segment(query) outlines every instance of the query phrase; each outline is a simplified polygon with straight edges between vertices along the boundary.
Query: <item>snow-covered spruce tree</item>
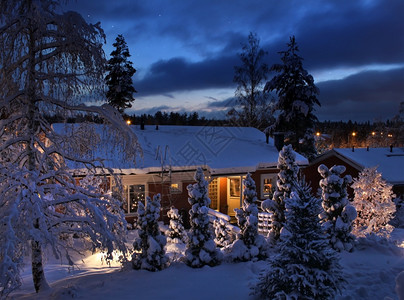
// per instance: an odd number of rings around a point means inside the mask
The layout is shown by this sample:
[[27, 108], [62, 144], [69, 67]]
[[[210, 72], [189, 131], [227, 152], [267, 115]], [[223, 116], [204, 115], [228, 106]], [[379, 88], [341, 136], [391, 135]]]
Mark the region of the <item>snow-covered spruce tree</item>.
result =
[[351, 187], [354, 189], [354, 198], [353, 205], [355, 206], [358, 215], [354, 222], [354, 230], [355, 234], [360, 235], [374, 233], [381, 236], [389, 236], [394, 227], [388, 224], [393, 217], [396, 208], [393, 199], [394, 195], [392, 190], [392, 186], [383, 179], [381, 173], [377, 172], [377, 167], [373, 168], [366, 168], [361, 171], [357, 179], [355, 179]]
[[167, 242], [176, 243], [186, 243], [188, 239], [187, 233], [184, 228], [182, 218], [178, 211], [175, 207], [171, 207], [169, 211], [167, 213], [168, 218], [170, 219], [169, 224], [169, 228], [166, 232]]
[[108, 72], [107, 76], [105, 78], [108, 89], [106, 95], [109, 104], [117, 109], [121, 114], [127, 108], [133, 107], [131, 103], [135, 100], [133, 95], [136, 91], [133, 86], [132, 77], [136, 71], [132, 66], [132, 62], [127, 59], [131, 56], [126, 42], [122, 35], [117, 35], [116, 42], [112, 45], [116, 48], [110, 54], [111, 58], [109, 60], [106, 68]]
[[337, 254], [331, 247], [328, 240], [321, 227], [318, 216], [321, 211], [320, 199], [313, 197], [309, 188], [303, 186], [291, 193], [290, 198], [285, 198], [286, 209], [285, 213], [286, 219], [277, 249], [277, 253], [271, 258], [269, 268], [260, 275], [258, 283], [254, 288], [254, 292], [261, 299], [334, 299], [337, 292], [339, 292], [344, 282], [342, 271]]
[[232, 234], [230, 229], [228, 228], [229, 222], [221, 218], [216, 218], [213, 223], [214, 233], [215, 231], [215, 236], [214, 241], [217, 246], [221, 248], [226, 247], [231, 244], [234, 240], [234, 235]]
[[68, 151], [65, 146], [73, 144], [89, 146], [91, 140], [82, 140], [73, 134], [69, 136], [55, 131], [44, 116], [56, 113], [71, 117], [77, 112], [91, 112], [102, 118], [120, 134], [118, 141], [127, 155], [126, 160], [134, 160], [137, 148], [136, 137], [127, 127], [118, 112], [108, 105], [97, 107], [82, 104], [81, 95], [88, 101], [99, 100], [102, 93], [105, 60], [103, 50], [104, 34], [99, 25], [87, 24], [81, 16], [74, 12], [59, 12], [59, 0], [32, 0], [28, 1], [6, 0], [0, 3], [0, 156], [0, 298], [5, 296], [20, 285], [20, 268], [25, 258], [30, 256], [35, 290], [38, 292], [48, 287], [45, 277], [42, 260], [42, 251], [46, 246], [57, 257], [67, 257], [70, 264], [69, 252], [72, 248], [59, 236], [79, 232], [87, 238], [94, 250], [98, 248], [112, 253], [114, 248], [125, 250], [124, 240], [126, 224], [118, 201], [105, 194], [83, 188], [76, 184], [68, 165], [75, 161], [82, 168], [92, 169], [87, 173], [108, 174], [101, 161], [95, 161], [77, 151]]
[[262, 202], [261, 208], [267, 212], [272, 213], [271, 220], [271, 227], [269, 235], [273, 243], [278, 240], [285, 221], [284, 210], [285, 212], [285, 206], [284, 199], [290, 196], [295, 187], [294, 186], [297, 181], [299, 169], [296, 163], [296, 157], [291, 145], [286, 145], [279, 153], [277, 169], [279, 169], [278, 177], [275, 191], [272, 199], [268, 199]]
[[315, 84], [313, 78], [303, 67], [303, 58], [298, 55], [299, 50], [294, 36], [291, 36], [288, 45], [288, 50], [280, 52], [282, 64], [274, 64], [270, 69], [278, 73], [266, 85], [264, 91], [275, 91], [278, 97], [278, 101], [275, 106], [275, 110], [280, 112], [274, 124], [271, 128], [271, 132], [285, 132], [285, 138], [289, 140], [295, 150], [305, 156], [310, 160], [317, 155], [315, 147], [314, 132], [314, 125], [318, 118], [314, 114], [314, 105], [321, 105], [317, 97], [319, 91]]
[[235, 261], [248, 261], [267, 258], [267, 244], [264, 237], [258, 233], [258, 208], [255, 201], [257, 200], [255, 183], [250, 174], [248, 173], [246, 177], [243, 181], [244, 188], [243, 195], [244, 197], [241, 209], [235, 209], [237, 222], [241, 232], [238, 234], [236, 239], [229, 249], [231, 258]]
[[263, 129], [268, 126], [268, 123], [271, 122], [272, 115], [270, 113], [271, 108], [268, 99], [268, 94], [263, 92], [265, 82], [267, 79], [269, 72], [269, 67], [264, 61], [264, 59], [267, 54], [260, 46], [260, 41], [256, 34], [250, 33], [248, 37], [248, 43], [242, 45], [242, 52], [238, 54], [241, 61], [241, 66], [235, 66], [235, 74], [233, 80], [237, 85], [235, 95], [238, 103], [242, 109], [240, 112], [234, 109], [229, 112], [229, 115], [233, 115], [240, 124], [244, 126], [253, 127]]
[[135, 251], [132, 256], [132, 265], [134, 269], [143, 269], [151, 271], [156, 271], [161, 270], [167, 266], [168, 261], [168, 257], [165, 252], [166, 238], [165, 236], [161, 234], [158, 223], [158, 220], [160, 216], [160, 205], [161, 197], [159, 193], [152, 198], [148, 197], [147, 196], [145, 205], [139, 201], [137, 214], [138, 218], [137, 223], [137, 231], [138, 235], [133, 244]]
[[341, 174], [345, 172], [345, 166], [334, 166], [329, 169], [323, 164], [318, 167], [318, 171], [323, 178], [320, 181], [320, 187], [322, 190], [322, 206], [324, 210], [320, 216], [323, 228], [329, 236], [331, 245], [335, 250], [340, 251], [344, 250], [349, 251], [353, 250], [355, 240], [355, 236], [351, 233], [354, 221], [357, 215], [355, 207], [349, 204], [347, 192], [347, 186], [351, 183], [352, 179], [350, 175], [347, 175], [341, 178]]
[[187, 186], [189, 196], [188, 200], [191, 206], [189, 213], [190, 215], [190, 222], [191, 226], [189, 234], [189, 238], [185, 255], [186, 257], [186, 263], [190, 266], [195, 268], [204, 266], [205, 265], [214, 266], [219, 264], [222, 259], [222, 254], [216, 247], [209, 226], [208, 207], [211, 201], [208, 196], [208, 182], [205, 180], [203, 170], [199, 167], [196, 171], [194, 179], [197, 183]]

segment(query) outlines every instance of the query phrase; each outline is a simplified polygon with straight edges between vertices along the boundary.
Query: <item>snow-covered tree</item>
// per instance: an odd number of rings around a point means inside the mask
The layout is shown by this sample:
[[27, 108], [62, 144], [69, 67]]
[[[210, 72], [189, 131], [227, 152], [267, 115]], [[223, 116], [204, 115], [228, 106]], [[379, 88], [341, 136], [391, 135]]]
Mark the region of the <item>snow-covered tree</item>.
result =
[[315, 84], [313, 78], [303, 67], [302, 58], [298, 54], [299, 50], [294, 36], [292, 36], [288, 44], [288, 50], [280, 52], [282, 64], [274, 64], [270, 69], [278, 73], [265, 86], [265, 91], [275, 91], [278, 97], [278, 101], [275, 105], [275, 110], [279, 113], [275, 122], [271, 129], [272, 132], [284, 132], [286, 138], [297, 152], [303, 154], [310, 160], [314, 158], [316, 154], [314, 135], [314, 125], [318, 118], [314, 114], [314, 105], [321, 105], [317, 97], [319, 91]]
[[250, 174], [248, 173], [246, 177], [243, 181], [244, 188], [243, 195], [244, 197], [241, 209], [235, 209], [238, 225], [241, 231], [232, 245], [230, 249], [230, 255], [234, 261], [248, 261], [267, 258], [267, 244], [264, 237], [258, 233], [258, 208], [256, 204], [257, 197], [255, 183]]
[[230, 245], [234, 240], [235, 238], [230, 229], [229, 228], [229, 222], [221, 218], [216, 218], [213, 223], [213, 226], [215, 234], [214, 243], [219, 247], [226, 247]]
[[328, 240], [321, 227], [318, 216], [321, 211], [320, 200], [312, 196], [308, 187], [301, 187], [291, 193], [290, 198], [285, 199], [286, 210], [285, 214], [286, 220], [277, 249], [277, 253], [271, 258], [268, 270], [261, 273], [258, 283], [254, 288], [254, 293], [262, 299], [334, 299], [336, 293], [340, 291], [344, 282], [342, 271], [337, 254], [331, 247]]
[[295, 187], [294, 186], [297, 181], [299, 169], [296, 163], [296, 157], [291, 145], [286, 145], [279, 153], [278, 162], [277, 166], [279, 170], [276, 188], [272, 199], [268, 199], [262, 202], [261, 206], [263, 210], [272, 214], [271, 219], [271, 227], [269, 235], [272, 241], [278, 240], [285, 221], [284, 210], [285, 212], [285, 206], [284, 199], [288, 198]]
[[30, 256], [34, 286], [37, 292], [48, 287], [45, 277], [42, 260], [42, 251], [47, 246], [57, 258], [66, 256], [70, 264], [69, 251], [75, 251], [61, 235], [79, 233], [87, 238], [94, 250], [100, 248], [111, 254], [115, 247], [125, 251], [124, 238], [126, 224], [118, 201], [103, 193], [85, 188], [77, 184], [68, 167], [73, 161], [90, 174], [109, 174], [100, 161], [96, 161], [77, 151], [65, 148], [74, 140], [76, 145], [91, 145], [91, 140], [55, 131], [44, 116], [58, 112], [67, 117], [79, 112], [93, 113], [101, 117], [121, 134], [119, 141], [129, 160], [134, 161], [137, 147], [136, 137], [127, 127], [118, 112], [108, 105], [100, 107], [84, 105], [82, 101], [88, 103], [103, 94], [103, 68], [105, 61], [103, 50], [104, 34], [99, 24], [87, 24], [79, 14], [74, 12], [60, 12], [58, 0], [32, 0], [28, 1], [6, 0], [0, 3], [0, 183], [0, 261], [0, 292], [1, 298], [20, 285], [20, 267], [25, 258]]
[[196, 183], [191, 185], [191, 184], [187, 187], [189, 196], [188, 201], [191, 206], [190, 212], [189, 210], [191, 228], [189, 234], [189, 238], [185, 255], [187, 264], [192, 267], [202, 267], [205, 265], [213, 266], [218, 265], [222, 259], [222, 253], [217, 249], [213, 239], [209, 224], [208, 209], [211, 201], [208, 196], [208, 182], [205, 180], [203, 171], [200, 167], [196, 170], [194, 180], [195, 178]]
[[234, 109], [228, 113], [233, 116], [234, 118], [244, 126], [255, 127], [261, 129], [265, 128], [272, 117], [270, 113], [271, 108], [268, 99], [268, 94], [263, 92], [264, 85], [269, 73], [269, 67], [264, 61], [264, 59], [267, 54], [260, 46], [260, 41], [256, 34], [250, 33], [248, 37], [248, 43], [242, 45], [242, 51], [239, 55], [241, 62], [241, 66], [235, 66], [235, 73], [233, 81], [237, 84], [237, 88], [235, 94], [238, 104], [242, 107], [240, 112]]
[[161, 270], [167, 266], [168, 261], [168, 257], [165, 252], [166, 238], [165, 236], [161, 234], [158, 223], [161, 205], [160, 206], [161, 197], [159, 193], [152, 198], [148, 197], [147, 196], [145, 205], [141, 202], [138, 203], [137, 218], [137, 235], [138, 235], [133, 244], [134, 250], [135, 251], [132, 255], [132, 265], [134, 269], [143, 269], [151, 271], [156, 271]]
[[322, 206], [324, 210], [320, 216], [323, 228], [329, 236], [332, 247], [336, 250], [340, 251], [344, 250], [348, 251], [352, 251], [354, 246], [355, 237], [351, 232], [353, 227], [353, 223], [357, 215], [355, 207], [350, 204], [348, 200], [347, 187], [352, 181], [351, 175], [340, 176], [346, 170], [345, 166], [334, 166], [329, 169], [323, 164], [318, 167], [318, 171], [323, 178], [320, 181], [320, 187], [322, 191]]
[[375, 233], [384, 236], [388, 236], [394, 227], [388, 224], [393, 217], [396, 208], [393, 199], [394, 195], [392, 190], [392, 186], [383, 179], [381, 173], [377, 172], [377, 167], [372, 168], [366, 168], [360, 172], [358, 178], [355, 179], [351, 187], [354, 189], [354, 198], [353, 205], [355, 206], [358, 215], [354, 222], [354, 232], [357, 234], [366, 234]]
[[178, 211], [175, 207], [171, 207], [169, 211], [167, 213], [168, 218], [170, 219], [169, 224], [169, 228], [166, 232], [167, 241], [173, 243], [186, 243], [188, 239], [188, 238], [187, 234], [183, 225], [182, 217]]
[[121, 114], [127, 108], [133, 107], [131, 103], [135, 100], [133, 95], [136, 91], [133, 86], [132, 77], [136, 71], [132, 66], [132, 62], [127, 59], [131, 56], [126, 42], [122, 35], [117, 35], [116, 42], [112, 45], [116, 48], [110, 54], [111, 58], [109, 60], [106, 68], [108, 72], [107, 76], [105, 78], [108, 89], [106, 95], [109, 104], [117, 109]]

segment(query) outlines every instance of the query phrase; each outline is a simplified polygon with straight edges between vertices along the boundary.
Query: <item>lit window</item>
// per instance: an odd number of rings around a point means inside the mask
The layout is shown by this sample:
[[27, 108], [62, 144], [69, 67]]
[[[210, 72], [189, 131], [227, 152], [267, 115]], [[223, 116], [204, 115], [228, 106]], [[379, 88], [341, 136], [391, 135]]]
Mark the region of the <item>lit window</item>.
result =
[[171, 183], [170, 187], [170, 191], [174, 193], [181, 193], [182, 191], [182, 187], [181, 189], [182, 185], [179, 183]]
[[264, 199], [268, 198], [272, 198], [273, 191], [275, 187], [277, 176], [277, 174], [265, 174], [261, 175], [261, 198]]
[[124, 188], [124, 194], [122, 206], [124, 212], [129, 214], [137, 212], [138, 204], [141, 201], [143, 204], [145, 201], [145, 185], [139, 184], [141, 185], [125, 185]]
[[240, 197], [241, 193], [240, 195], [241, 188], [240, 181], [240, 177], [236, 177], [238, 178], [229, 178], [230, 190], [230, 197]]

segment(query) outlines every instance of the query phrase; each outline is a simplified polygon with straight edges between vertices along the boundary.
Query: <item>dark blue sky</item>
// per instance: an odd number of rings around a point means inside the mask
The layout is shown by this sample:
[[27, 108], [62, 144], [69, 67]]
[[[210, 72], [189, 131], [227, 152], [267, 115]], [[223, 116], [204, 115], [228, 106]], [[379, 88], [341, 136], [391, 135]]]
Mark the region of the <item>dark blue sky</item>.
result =
[[118, 34], [123, 34], [128, 44], [133, 64], [137, 71], [134, 77], [134, 85], [138, 91], [133, 108], [126, 113], [153, 113], [158, 110], [177, 111], [194, 111], [209, 116], [224, 117], [230, 99], [234, 96], [235, 86], [233, 82], [234, 66], [240, 64], [237, 53], [241, 51], [241, 43], [246, 43], [249, 32], [256, 32], [260, 39], [262, 47], [268, 52], [267, 61], [270, 65], [280, 61], [278, 51], [285, 50], [290, 35], [295, 35], [304, 61], [304, 66], [313, 76], [320, 91], [319, 99], [322, 105], [316, 113], [320, 120], [347, 120], [360, 121], [392, 118], [396, 114], [400, 102], [404, 100], [404, 0], [341, 0], [337, 1], [315, 0], [262, 0], [202, 0], [198, 1], [182, 0], [161, 1], [151, 0], [143, 1], [123, 0], [99, 0], [95, 1], [74, 1], [69, 5], [71, 9], [78, 11], [91, 23], [100, 22], [107, 36], [105, 51], [108, 56], [112, 49], [112, 44]]

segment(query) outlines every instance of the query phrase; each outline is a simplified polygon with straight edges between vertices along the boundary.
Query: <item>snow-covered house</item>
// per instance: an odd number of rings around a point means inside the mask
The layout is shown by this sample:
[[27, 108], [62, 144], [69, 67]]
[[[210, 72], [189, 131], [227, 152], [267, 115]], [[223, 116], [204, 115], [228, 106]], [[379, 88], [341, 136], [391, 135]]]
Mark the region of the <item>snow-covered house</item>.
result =
[[[187, 186], [195, 181], [193, 177], [197, 167], [202, 167], [209, 182], [209, 196], [211, 200], [211, 208], [225, 214], [235, 216], [234, 209], [241, 206], [243, 186], [242, 179], [249, 171], [256, 183], [258, 199], [264, 199], [270, 195], [272, 186], [276, 182], [277, 170], [278, 151], [272, 138], [266, 139], [265, 134], [255, 128], [237, 127], [183, 126], [144, 126], [132, 125], [131, 128], [137, 136], [143, 151], [143, 156], [136, 164], [118, 159], [120, 155], [119, 151], [109, 149], [109, 141], [102, 137], [98, 144], [100, 149], [97, 155], [105, 158], [104, 162], [105, 166], [113, 169], [115, 173], [120, 174], [124, 188], [123, 207], [128, 217], [136, 213], [138, 201], [143, 201], [147, 195], [151, 197], [157, 193], [162, 193], [162, 207], [168, 208], [172, 205], [179, 209], [189, 210]], [[296, 161], [301, 166], [309, 165], [307, 159], [296, 153]], [[55, 128], [61, 128], [62, 124], [54, 124]], [[76, 173], [80, 176], [80, 168], [77, 166]]]
[[345, 174], [349, 174], [354, 178], [358, 176], [359, 172], [366, 168], [377, 167], [377, 170], [387, 182], [393, 185], [393, 190], [397, 197], [404, 199], [404, 148], [397, 148], [391, 147], [389, 148], [340, 148], [330, 150], [321, 155], [311, 162], [310, 165], [303, 170], [307, 181], [310, 182], [314, 192], [318, 187], [318, 183], [321, 178], [317, 170], [319, 165], [323, 164], [330, 168], [334, 165], [343, 165], [347, 168]]

